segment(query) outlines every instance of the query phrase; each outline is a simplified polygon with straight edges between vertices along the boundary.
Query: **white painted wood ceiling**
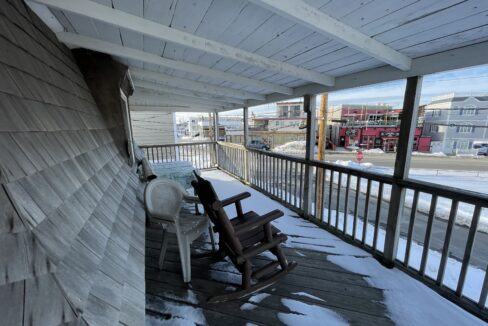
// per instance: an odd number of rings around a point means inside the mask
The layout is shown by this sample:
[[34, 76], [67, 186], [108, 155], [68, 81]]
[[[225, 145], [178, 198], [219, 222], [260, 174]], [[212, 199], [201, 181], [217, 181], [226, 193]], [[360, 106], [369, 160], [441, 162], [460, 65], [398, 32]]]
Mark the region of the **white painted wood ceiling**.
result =
[[[387, 65], [386, 64], [325, 35], [252, 2], [243, 0], [94, 0], [98, 3], [185, 32], [298, 67], [336, 77], [347, 75]], [[488, 0], [304, 0], [311, 6], [348, 25], [412, 59], [488, 41]], [[70, 12], [50, 7], [52, 12], [67, 32], [78, 34], [135, 49], [173, 60], [181, 61], [265, 82], [293, 88], [311, 84], [308, 80], [302, 79], [162, 40]], [[246, 85], [165, 67], [137, 60], [120, 57], [120, 61], [134, 68], [163, 73], [179, 80], [187, 79], [203, 83], [210, 87], [217, 86], [240, 91], [259, 95], [252, 103], [256, 104], [263, 100], [263, 96], [273, 92], [258, 86]], [[164, 86], [160, 85], [162, 94], [135, 104], [143, 105], [157, 105], [157, 98], [164, 95]], [[200, 107], [212, 109], [211, 98]], [[234, 107], [242, 106], [241, 102], [235, 100]], [[217, 101], [220, 109], [223, 101]], [[241, 100], [251, 99], [240, 96]], [[150, 78], [145, 81], [155, 82]], [[184, 99], [184, 93], [179, 96]]]

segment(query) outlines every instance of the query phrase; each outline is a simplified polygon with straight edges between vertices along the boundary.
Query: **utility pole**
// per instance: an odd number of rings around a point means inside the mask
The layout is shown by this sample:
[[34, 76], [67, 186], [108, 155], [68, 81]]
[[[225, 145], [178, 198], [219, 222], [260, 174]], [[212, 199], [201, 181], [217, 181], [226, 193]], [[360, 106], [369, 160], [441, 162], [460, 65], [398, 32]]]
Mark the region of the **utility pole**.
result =
[[328, 93], [323, 93], [321, 96], [319, 116], [318, 141], [318, 160], [321, 161], [325, 159], [326, 140], [327, 126], [327, 119]]
[[[327, 121], [328, 93], [323, 93], [321, 96], [319, 115], [318, 142], [318, 160], [322, 162], [325, 158], [326, 141]], [[324, 169], [317, 169], [317, 202], [322, 203], [323, 201], [323, 191]], [[322, 205], [317, 205], [317, 215], [321, 222], [323, 219], [323, 209]]]

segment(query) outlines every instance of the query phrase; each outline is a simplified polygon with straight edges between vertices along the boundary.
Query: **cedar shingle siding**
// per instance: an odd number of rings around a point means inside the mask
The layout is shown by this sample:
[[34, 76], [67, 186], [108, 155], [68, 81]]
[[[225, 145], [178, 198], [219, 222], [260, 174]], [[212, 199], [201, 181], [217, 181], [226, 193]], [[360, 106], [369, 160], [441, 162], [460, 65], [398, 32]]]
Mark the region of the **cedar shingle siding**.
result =
[[100, 325], [105, 324], [144, 325], [144, 215], [138, 179], [128, 166], [120, 107], [115, 107], [109, 112], [98, 108], [70, 50], [58, 42], [54, 34], [19, 0], [4, 0], [0, 4], [0, 316], [2, 325], [58, 325], [74, 321], [78, 324]]

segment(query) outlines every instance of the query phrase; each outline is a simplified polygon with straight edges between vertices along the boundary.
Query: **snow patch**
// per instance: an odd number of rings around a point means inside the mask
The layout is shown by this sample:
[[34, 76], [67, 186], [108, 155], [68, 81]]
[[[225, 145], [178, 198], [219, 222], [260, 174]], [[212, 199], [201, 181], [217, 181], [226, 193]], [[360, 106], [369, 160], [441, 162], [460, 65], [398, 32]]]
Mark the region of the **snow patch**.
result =
[[387, 269], [380, 265], [377, 260], [371, 257], [364, 257], [360, 258], [349, 256], [336, 256], [328, 255], [327, 259], [343, 268], [352, 272], [368, 275], [365, 279], [372, 286], [384, 289], [385, 302], [391, 315], [396, 324], [401, 326], [418, 325], [485, 325], [481, 320], [466, 312], [462, 311], [455, 305], [413, 278], [407, 276], [402, 272], [397, 269]]
[[305, 292], [296, 292], [291, 294], [296, 295], [307, 297], [315, 300], [321, 301], [324, 302], [326, 301], [322, 299], [313, 295], [309, 294]]
[[176, 303], [168, 300], [164, 300], [158, 297], [149, 296], [145, 307], [163, 314], [161, 315], [169, 315], [171, 318], [166, 319], [155, 316], [149, 315], [146, 316], [146, 325], [182, 325], [184, 326], [189, 325], [194, 326], [195, 324], [202, 325], [207, 325], [206, 320], [202, 309], [188, 305]]
[[298, 301], [290, 299], [282, 299], [282, 304], [286, 306], [292, 313], [278, 313], [278, 318], [285, 324], [290, 326], [295, 325], [320, 326], [324, 325], [331, 326], [340, 326], [349, 325], [345, 319], [335, 312], [329, 309], [315, 305], [308, 304]]
[[373, 148], [375, 149], [370, 149], [362, 150], [363, 153], [376, 154], [385, 154], [385, 153], [382, 149], [378, 148]]
[[245, 304], [241, 305], [240, 309], [244, 311], [251, 310], [252, 310], [258, 307], [258, 306], [251, 303], [243, 303]]
[[412, 154], [414, 156], [424, 156], [441, 157], [447, 157], [447, 155], [445, 153], [441, 152], [436, 152], [432, 153], [424, 152], [413, 151]]
[[252, 302], [253, 303], [259, 303], [265, 299], [266, 298], [270, 296], [270, 294], [266, 293], [259, 293], [250, 297], [248, 301]]
[[276, 147], [272, 150], [275, 152], [293, 154], [299, 154], [305, 152], [306, 148], [306, 141], [292, 141]]

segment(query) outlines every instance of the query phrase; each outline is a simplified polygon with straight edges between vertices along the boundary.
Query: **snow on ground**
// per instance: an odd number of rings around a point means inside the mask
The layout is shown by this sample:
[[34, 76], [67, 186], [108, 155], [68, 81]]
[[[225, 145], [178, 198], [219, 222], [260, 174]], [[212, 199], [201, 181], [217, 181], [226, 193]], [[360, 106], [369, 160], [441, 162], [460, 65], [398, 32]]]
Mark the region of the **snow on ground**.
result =
[[413, 154], [411, 155], [416, 156], [424, 156], [441, 157], [446, 157], [447, 155], [445, 153], [441, 152], [427, 153], [429, 152], [419, 152], [415, 151], [411, 153]]
[[[280, 229], [290, 236], [285, 245], [294, 248], [305, 248], [334, 254], [323, 257], [348, 270], [366, 275], [366, 280], [376, 287], [384, 289], [385, 297], [385, 303], [394, 322], [401, 325], [485, 325], [485, 323], [439, 295], [423, 284], [397, 269], [387, 269], [381, 265], [368, 253], [359, 248], [345, 242], [305, 220], [297, 217], [295, 213], [257, 191], [244, 185], [221, 171], [205, 171], [202, 176], [210, 180], [221, 197], [231, 196], [244, 191], [252, 193], [252, 200], [244, 200], [242, 204], [244, 210], [253, 210], [259, 214], [263, 214], [273, 209], [281, 209], [285, 215], [273, 223]], [[282, 302], [292, 311], [296, 310], [307, 313], [303, 316], [284, 314], [280, 317], [283, 322], [291, 324], [313, 324], [317, 319], [321, 326], [341, 322], [336, 313], [332, 314], [326, 309], [319, 311], [318, 307], [297, 302]], [[422, 252], [422, 246], [413, 243], [411, 257], [412, 264], [418, 260]], [[473, 279], [483, 279], [484, 272], [480, 271], [483, 275], [473, 277], [473, 269], [470, 268], [466, 282], [466, 289], [472, 288]], [[445, 279], [451, 278], [458, 270], [453, 260], [449, 260]], [[429, 250], [429, 269], [435, 265], [436, 255], [440, 254]], [[225, 209], [230, 216], [235, 216], [236, 212], [234, 206], [229, 206]], [[372, 241], [372, 226], [368, 225], [368, 242]], [[384, 243], [384, 231], [379, 233], [379, 243]], [[401, 240], [399, 254], [403, 253], [405, 244]], [[362, 225], [358, 224], [358, 229], [362, 230]], [[295, 318], [304, 318], [299, 320]]]
[[276, 147], [273, 150], [273, 152], [283, 153], [290, 154], [300, 154], [305, 152], [306, 146], [306, 141], [292, 141]]
[[374, 154], [385, 154], [385, 153], [382, 149], [378, 148], [373, 148], [375, 149], [370, 149], [362, 150], [363, 153]]
[[326, 301], [320, 298], [305, 292], [294, 292], [296, 293], [292, 293], [292, 294], [306, 297], [319, 301], [325, 302]]
[[[146, 302], [146, 309], [154, 309], [158, 311], [158, 313], [167, 314], [172, 317], [168, 319], [164, 319], [160, 317], [151, 315], [150, 314], [146, 315], [146, 325], [150, 326], [169, 325], [179, 325], [183, 326], [206, 325], [206, 320], [202, 308], [196, 308], [190, 305], [177, 303], [159, 298], [161, 297], [149, 296]], [[190, 303], [195, 303], [196, 297], [193, 293], [188, 295], [191, 299]], [[183, 297], [178, 299], [185, 301]]]
[[282, 302], [292, 313], [278, 313], [278, 317], [284, 324], [292, 326], [297, 325], [320, 326], [324, 325], [331, 326], [345, 326], [349, 325], [345, 319], [332, 310], [319, 306], [311, 304], [307, 304], [302, 302], [290, 299], [281, 299]]
[[[488, 174], [475, 174], [471, 171], [443, 171], [424, 169], [411, 169], [410, 178], [437, 184], [483, 193], [488, 193]], [[360, 164], [352, 161], [345, 161], [339, 160], [333, 163], [343, 166], [345, 166], [355, 169], [366, 170], [370, 172], [386, 174], [392, 175], [392, 169], [388, 168], [375, 166], [371, 163], [364, 163]], [[456, 224], [470, 227], [474, 210], [474, 206], [469, 204], [460, 203], [458, 209], [456, 220]], [[438, 198], [435, 214], [436, 217], [444, 220], [448, 220], [451, 206], [451, 200], [444, 198]], [[425, 193], [421, 193], [418, 202], [417, 211], [427, 214], [429, 213], [431, 202], [431, 195]], [[478, 227], [479, 232], [488, 233], [488, 209], [483, 209], [481, 215]], [[383, 200], [390, 201], [391, 185], [384, 185], [383, 196]], [[405, 207], [412, 208], [413, 192], [408, 190], [405, 201]], [[377, 199], [379, 188], [379, 184], [373, 181], [371, 189], [371, 196]], [[361, 193], [366, 193], [367, 189], [367, 180], [362, 179], [360, 186]], [[350, 188], [356, 190], [356, 177], [351, 177]], [[347, 180], [343, 177], [341, 184], [345, 188]], [[327, 174], [327, 181], [331, 177]], [[337, 183], [337, 176], [333, 182]]]

